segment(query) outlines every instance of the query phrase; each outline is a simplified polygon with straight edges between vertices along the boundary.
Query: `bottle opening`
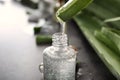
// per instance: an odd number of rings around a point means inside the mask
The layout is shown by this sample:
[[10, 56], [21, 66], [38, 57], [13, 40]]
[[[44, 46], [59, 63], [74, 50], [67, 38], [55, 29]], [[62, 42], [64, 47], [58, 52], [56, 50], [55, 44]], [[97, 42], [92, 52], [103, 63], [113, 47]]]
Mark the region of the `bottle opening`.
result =
[[53, 43], [51, 44], [54, 46], [67, 46], [68, 44], [68, 39], [66, 34], [62, 33], [55, 33], [54, 35], [53, 33], [52, 39]]

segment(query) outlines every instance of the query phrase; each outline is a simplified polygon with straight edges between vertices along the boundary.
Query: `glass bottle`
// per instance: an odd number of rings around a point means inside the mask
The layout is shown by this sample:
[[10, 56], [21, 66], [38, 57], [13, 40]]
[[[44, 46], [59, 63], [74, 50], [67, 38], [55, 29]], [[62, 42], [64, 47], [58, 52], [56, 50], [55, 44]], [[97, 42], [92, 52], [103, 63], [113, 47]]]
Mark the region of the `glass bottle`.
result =
[[54, 35], [53, 33], [52, 39], [53, 43], [51, 44], [53, 45], [47, 48], [43, 51], [43, 59], [44, 75], [44, 80], [75, 80], [75, 75], [76, 59], [76, 53], [74, 49], [69, 46], [68, 47], [67, 35], [62, 33], [55, 33]]

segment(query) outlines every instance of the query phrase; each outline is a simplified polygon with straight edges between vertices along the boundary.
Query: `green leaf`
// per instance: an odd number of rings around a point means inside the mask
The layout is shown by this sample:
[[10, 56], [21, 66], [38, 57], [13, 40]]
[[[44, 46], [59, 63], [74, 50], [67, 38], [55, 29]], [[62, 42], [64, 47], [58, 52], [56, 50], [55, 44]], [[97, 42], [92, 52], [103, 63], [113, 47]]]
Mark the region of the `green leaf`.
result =
[[[94, 35], [95, 35], [96, 38], [109, 48], [113, 51], [120, 56], [120, 54], [118, 53], [120, 53], [119, 49], [115, 43], [113, 42], [114, 41], [109, 38], [107, 37], [109, 36], [105, 35], [100, 31], [95, 31]], [[112, 36], [111, 35], [111, 37], [112, 37]]]
[[58, 10], [56, 14], [56, 17], [61, 20], [64, 21], [71, 20], [69, 19], [73, 18], [73, 16], [75, 16], [77, 14], [91, 3], [93, 0], [69, 0], [68, 2], [59, 9]]
[[[111, 43], [111, 47], [115, 48], [117, 46], [116, 50], [118, 48], [119, 51], [117, 52], [120, 56], [120, 36], [117, 34], [111, 31], [107, 28], [103, 27], [102, 29], [102, 33], [110, 40], [113, 42], [113, 46]], [[115, 44], [115, 45], [114, 46], [114, 44]]]
[[52, 37], [51, 36], [41, 35], [37, 35], [36, 38], [36, 43], [37, 45], [42, 44], [47, 44], [52, 43]]
[[99, 56], [103, 61], [105, 64], [114, 75], [119, 79], [120, 79], [120, 57], [113, 51], [103, 43], [97, 39], [96, 38], [94, 35], [94, 31], [97, 31], [95, 30], [100, 31], [101, 29], [100, 25], [101, 26], [94, 18], [86, 16], [87, 15], [80, 15], [78, 16], [77, 16], [74, 18], [79, 27], [82, 31], [85, 36], [90, 43], [91, 45]]

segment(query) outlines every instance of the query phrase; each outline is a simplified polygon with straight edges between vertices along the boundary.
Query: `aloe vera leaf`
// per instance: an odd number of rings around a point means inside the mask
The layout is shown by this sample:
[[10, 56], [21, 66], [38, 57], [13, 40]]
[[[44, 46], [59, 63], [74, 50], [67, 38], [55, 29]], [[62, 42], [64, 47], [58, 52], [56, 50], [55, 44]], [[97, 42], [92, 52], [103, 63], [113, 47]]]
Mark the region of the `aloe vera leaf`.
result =
[[110, 14], [110, 11], [105, 9], [99, 5], [98, 5], [94, 3], [93, 3], [91, 4], [89, 5], [91, 6], [88, 6], [87, 10], [94, 13], [95, 14], [100, 17], [104, 19], [116, 17], [116, 15], [111, 12]]
[[110, 30], [120, 36], [120, 30], [112, 29]]
[[102, 5], [100, 6], [110, 11], [118, 16], [120, 15], [120, 10], [119, 12], [120, 8], [120, 1], [118, 0], [99, 0], [101, 1], [97, 0], [94, 0], [94, 3], [98, 5]]
[[73, 18], [73, 16], [74, 16], [80, 12], [82, 10], [88, 6], [93, 0], [69, 0], [68, 2], [59, 9], [58, 10], [56, 14], [56, 17], [61, 20], [64, 21], [71, 20], [69, 19]]
[[43, 27], [34, 27], [33, 30], [34, 30], [34, 34], [37, 34], [41, 32], [41, 28]]
[[50, 36], [41, 35], [37, 35], [36, 38], [36, 44], [39, 44], [37, 45], [41, 44], [45, 44], [52, 43], [52, 37]]
[[[98, 5], [94, 3], [91, 3], [93, 4], [89, 4], [91, 5], [89, 6], [85, 9], [94, 14], [95, 14], [96, 18], [97, 16], [98, 18], [103, 20], [116, 17], [120, 17], [119, 16], [115, 14], [111, 11], [106, 8], [102, 7], [102, 5]], [[110, 23], [114, 26], [113, 27], [120, 29], [120, 22], [118, 21], [114, 22], [112, 22]]]
[[[108, 38], [113, 41], [116, 46], [118, 47], [119, 51], [118, 55], [119, 54], [120, 56], [120, 36], [115, 33], [112, 32], [108, 29], [104, 27], [102, 29], [102, 33], [108, 37], [106, 38]], [[113, 46], [114, 48], [114, 45], [110, 45]]]
[[120, 17], [114, 17], [116, 18], [112, 18], [104, 20], [104, 22], [111, 22], [120, 21]]
[[[93, 24], [98, 24], [95, 20], [90, 17], [85, 17], [85, 15], [80, 15], [82, 16], [76, 16], [74, 19], [78, 25], [80, 29], [81, 29], [83, 33], [90, 43], [91, 45], [97, 53], [101, 59], [102, 59], [105, 64], [113, 74], [114, 75], [119, 79], [120, 79], [120, 57], [115, 54], [114, 53], [112, 50], [107, 47], [101, 42], [95, 38], [94, 33], [95, 29], [96, 30], [100, 31], [99, 26], [100, 28], [100, 25], [96, 25], [96, 26]], [[93, 22], [95, 23], [91, 23], [91, 21]]]
[[[113, 51], [120, 56], [120, 54], [118, 53], [120, 53], [119, 49], [115, 43], [105, 35], [100, 31], [95, 31], [95, 33], [94, 34], [97, 39], [103, 43], [105, 44], [103, 45], [105, 45]], [[112, 46], [111, 47], [111, 45], [112, 45]]]

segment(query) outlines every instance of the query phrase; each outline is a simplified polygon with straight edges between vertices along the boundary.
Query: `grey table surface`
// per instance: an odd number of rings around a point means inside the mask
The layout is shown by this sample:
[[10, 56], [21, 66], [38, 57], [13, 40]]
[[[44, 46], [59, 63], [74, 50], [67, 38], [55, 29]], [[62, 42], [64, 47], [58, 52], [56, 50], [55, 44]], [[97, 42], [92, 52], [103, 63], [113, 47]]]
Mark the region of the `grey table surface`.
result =
[[[45, 48], [49, 46], [50, 45], [43, 45], [37, 46], [35, 43], [35, 37], [32, 31], [33, 31], [33, 27], [34, 25], [29, 24], [27, 21], [28, 17], [25, 13], [25, 10], [22, 8], [18, 6], [14, 5], [10, 2], [9, 1], [11, 0], [7, 0], [4, 5], [0, 5], [0, 80], [42, 80], [42, 75], [39, 71], [39, 65], [42, 61], [42, 52]], [[78, 48], [77, 61], [80, 62], [77, 66], [77, 70], [76, 73], [78, 73], [78, 71], [80, 75], [76, 74], [77, 77], [76, 80], [116, 80], [116, 79], [109, 71], [105, 66], [103, 63], [96, 54], [82, 34], [75, 23], [71, 22], [69, 22], [67, 31], [69, 39], [69, 43], [72, 45], [76, 46]]]

